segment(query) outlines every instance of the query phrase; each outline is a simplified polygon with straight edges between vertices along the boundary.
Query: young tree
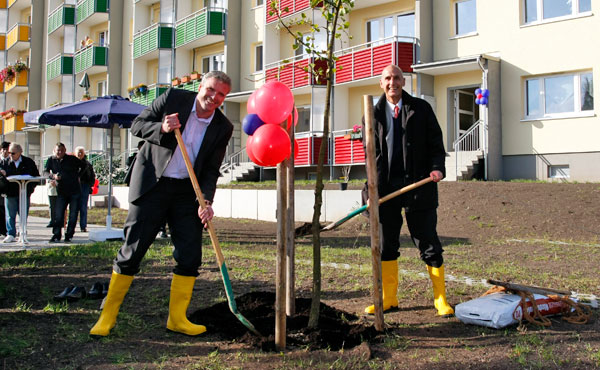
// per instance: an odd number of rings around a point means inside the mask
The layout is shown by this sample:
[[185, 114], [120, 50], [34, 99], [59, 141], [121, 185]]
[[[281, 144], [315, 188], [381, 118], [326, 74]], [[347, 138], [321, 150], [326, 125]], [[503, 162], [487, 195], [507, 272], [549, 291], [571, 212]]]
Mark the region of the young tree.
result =
[[[317, 175], [315, 187], [315, 199], [312, 223], [313, 258], [313, 281], [311, 309], [308, 326], [313, 328], [318, 326], [321, 291], [321, 255], [320, 226], [319, 221], [321, 213], [323, 184], [323, 168], [329, 132], [329, 118], [331, 109], [331, 94], [337, 59], [334, 53], [336, 40], [342, 43], [342, 35], [347, 34], [349, 27], [348, 15], [354, 6], [354, 0], [311, 0], [310, 7], [321, 13], [322, 19], [320, 25], [316, 19], [310, 19], [302, 12], [300, 19], [285, 20], [283, 19], [289, 11], [288, 7], [280, 8], [278, 0], [269, 0], [269, 15], [277, 15], [279, 27], [288, 32], [295, 40], [294, 49], [302, 46], [305, 52], [314, 57], [305, 69], [316, 79], [317, 83], [326, 80], [326, 93], [323, 122], [323, 140], [320, 147], [317, 165]], [[325, 33], [326, 46], [324, 50], [318, 47], [314, 34]], [[310, 26], [310, 31], [305, 33], [293, 29], [301, 26]]]

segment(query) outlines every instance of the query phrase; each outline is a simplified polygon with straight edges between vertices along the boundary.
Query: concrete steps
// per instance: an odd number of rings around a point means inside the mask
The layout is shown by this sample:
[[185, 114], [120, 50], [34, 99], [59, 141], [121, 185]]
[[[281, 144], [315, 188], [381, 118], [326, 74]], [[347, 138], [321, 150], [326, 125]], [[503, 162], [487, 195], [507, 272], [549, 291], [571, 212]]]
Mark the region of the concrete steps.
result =
[[224, 171], [221, 177], [220, 176], [216, 184], [227, 184], [233, 181], [249, 181], [256, 180], [258, 176], [259, 167], [251, 162], [243, 162], [234, 166], [232, 170]]
[[[462, 151], [458, 153], [458, 161], [456, 152], [449, 152], [446, 158], [446, 177], [443, 181], [448, 181], [467, 180], [472, 179], [477, 169], [476, 167], [480, 160], [484, 158], [483, 151]], [[457, 169], [457, 164], [458, 166], [458, 172]]]

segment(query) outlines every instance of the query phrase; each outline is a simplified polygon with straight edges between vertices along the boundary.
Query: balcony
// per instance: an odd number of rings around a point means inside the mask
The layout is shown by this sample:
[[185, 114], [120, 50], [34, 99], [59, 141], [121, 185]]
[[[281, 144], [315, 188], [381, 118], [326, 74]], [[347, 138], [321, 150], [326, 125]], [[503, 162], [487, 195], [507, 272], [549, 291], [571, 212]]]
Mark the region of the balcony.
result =
[[[310, 0], [277, 0], [277, 4], [282, 14], [282, 18], [290, 16], [310, 8]], [[269, 15], [270, 9], [269, 5], [270, 1], [265, 1], [266, 20], [266, 24], [277, 21], [277, 15], [273, 14], [274, 15]], [[282, 11], [286, 8], [289, 10], [286, 12]]]
[[0, 9], [6, 9], [7, 7], [7, 0], [0, 0]]
[[8, 32], [6, 36], [6, 50], [21, 51], [29, 48], [30, 44], [30, 25], [28, 24], [18, 23], [11, 28]]
[[172, 39], [173, 37], [173, 27], [169, 24], [157, 24], [152, 25], [149, 27], [136, 33], [133, 38], [133, 58], [139, 58], [145, 55], [145, 59], [154, 59], [158, 57], [158, 49], [171, 49], [173, 45]]
[[326, 85], [326, 81], [324, 79], [316, 80], [312, 73], [304, 70], [310, 63], [314, 63], [317, 70], [326, 70], [326, 61], [317, 59], [306, 55], [302, 55], [297, 57], [272, 63], [265, 66], [265, 72], [266, 82], [273, 81], [273, 80], [282, 82], [291, 89], [312, 85]]
[[350, 82], [372, 77], [380, 76], [382, 70], [389, 64], [396, 64], [405, 72], [413, 72], [411, 67], [415, 62], [415, 57], [416, 39], [409, 37], [402, 37], [394, 36], [364, 44], [341, 50], [335, 54], [338, 58], [336, 64], [336, 68], [335, 83], [338, 84]]
[[[298, 144], [298, 154], [295, 162], [295, 166], [312, 166], [317, 164], [318, 160], [319, 151], [323, 141], [322, 132], [305, 132], [296, 134], [296, 140]], [[329, 164], [329, 148], [326, 148], [325, 157], [325, 164]]]
[[47, 81], [50, 81], [62, 75], [73, 75], [73, 55], [69, 54], [58, 54], [47, 62], [47, 72], [46, 70]]
[[65, 25], [75, 25], [75, 14], [76, 10], [75, 7], [63, 4], [57, 8], [49, 15], [48, 20], [48, 35], [59, 29]]
[[4, 50], [5, 49], [6, 39], [6, 35], [4, 34], [0, 34], [0, 50]]
[[212, 44], [224, 40], [224, 35], [226, 23], [226, 11], [221, 8], [204, 8], [176, 22], [176, 27], [175, 48], [183, 47], [185, 49], [190, 49]]
[[76, 8], [76, 24], [79, 25], [84, 22], [88, 22], [91, 24], [95, 24], [103, 22], [108, 20], [108, 0], [82, 0], [77, 3]]
[[23, 117], [23, 113], [19, 113], [9, 118], [5, 119], [4, 122], [4, 133], [5, 135], [11, 133], [15, 131], [20, 131], [25, 127], [25, 123]]
[[77, 74], [86, 71], [90, 74], [106, 72], [108, 59], [108, 47], [94, 46], [89, 46], [78, 51], [75, 55], [75, 73]]
[[197, 92], [199, 88], [201, 80], [197, 79], [198, 80], [191, 80], [187, 82], [181, 82], [173, 87], [177, 88], [194, 92]]
[[352, 129], [347, 129], [349, 130], [335, 131], [332, 134], [333, 152], [332, 165], [339, 165], [364, 164], [366, 163], [366, 159], [362, 140], [356, 140], [351, 138]]
[[18, 93], [22, 92], [27, 91], [28, 87], [28, 70], [22, 70], [21, 72], [17, 72], [15, 76], [11, 82], [4, 82], [4, 93], [12, 92], [16, 92]]
[[132, 96], [131, 99], [133, 102], [147, 106], [149, 106], [152, 102], [154, 100], [163, 93], [170, 87], [166, 85], [153, 84], [148, 86], [147, 94], [141, 94], [138, 96]]

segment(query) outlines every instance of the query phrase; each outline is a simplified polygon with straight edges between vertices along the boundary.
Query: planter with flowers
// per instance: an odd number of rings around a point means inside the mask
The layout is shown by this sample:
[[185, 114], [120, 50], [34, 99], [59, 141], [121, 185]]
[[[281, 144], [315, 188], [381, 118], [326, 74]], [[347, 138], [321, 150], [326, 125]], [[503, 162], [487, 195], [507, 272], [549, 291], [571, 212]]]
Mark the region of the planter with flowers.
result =
[[176, 77], [172, 79], [171, 84], [173, 86], [178, 86], [181, 82], [181, 80], [177, 77]]
[[130, 99], [133, 99], [134, 95], [135, 97], [136, 87], [129, 87], [127, 91], [128, 91], [128, 95]]
[[347, 135], [344, 137], [350, 140], [362, 140], [363, 138], [362, 130], [362, 126], [358, 125], [354, 125], [351, 132]]
[[91, 98], [90, 94], [86, 93], [84, 93], [81, 100], [83, 101], [87, 101], [92, 99]]
[[135, 96], [138, 97], [142, 97], [140, 96], [145, 95], [148, 93], [148, 89], [147, 85], [140, 83], [135, 89]]
[[187, 75], [182, 76], [181, 81], [181, 83], [188, 83], [192, 80], [191, 79], [190, 75], [185, 74]]
[[0, 114], [4, 120], [4, 133], [6, 134], [15, 131], [20, 131], [25, 125], [23, 118], [24, 110], [16, 110], [13, 108], [10, 109]]
[[192, 71], [190, 75], [190, 77], [192, 81], [196, 80], [200, 80], [201, 78], [201, 74], [196, 71]]
[[7, 73], [7, 78], [4, 80], [5, 84], [5, 91], [9, 90], [16, 86], [28, 86], [28, 75], [29, 69], [27, 65], [21, 61], [17, 61], [13, 66], [8, 66], [4, 69], [8, 68]]

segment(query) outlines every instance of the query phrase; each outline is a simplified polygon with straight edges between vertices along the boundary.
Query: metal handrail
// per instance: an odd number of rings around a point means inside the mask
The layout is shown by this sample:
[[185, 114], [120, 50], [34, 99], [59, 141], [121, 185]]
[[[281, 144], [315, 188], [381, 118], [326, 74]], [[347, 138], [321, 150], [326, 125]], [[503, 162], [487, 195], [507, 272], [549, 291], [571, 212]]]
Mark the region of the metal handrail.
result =
[[455, 153], [455, 169], [456, 179], [458, 180], [460, 171], [459, 162], [460, 151], [479, 151], [481, 150], [486, 151], [485, 144], [486, 127], [483, 120], [480, 119], [469, 128], [465, 133], [461, 135], [453, 142], [453, 146]]
[[409, 42], [415, 44], [417, 43], [417, 38], [413, 37], [405, 36], [389, 36], [384, 38], [357, 45], [339, 50], [333, 54], [337, 57], [347, 54], [356, 52], [356, 51], [369, 48], [380, 45], [387, 44], [394, 42]]
[[226, 8], [218, 7], [212, 7], [208, 6], [210, 7], [205, 7], [193, 13], [188, 15], [185, 17], [180, 19], [175, 22], [175, 26], [178, 26], [186, 21], [199, 15], [204, 12], [215, 11], [220, 11], [224, 13], [228, 13]]

